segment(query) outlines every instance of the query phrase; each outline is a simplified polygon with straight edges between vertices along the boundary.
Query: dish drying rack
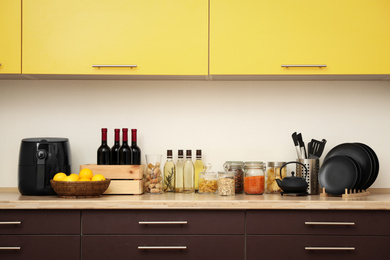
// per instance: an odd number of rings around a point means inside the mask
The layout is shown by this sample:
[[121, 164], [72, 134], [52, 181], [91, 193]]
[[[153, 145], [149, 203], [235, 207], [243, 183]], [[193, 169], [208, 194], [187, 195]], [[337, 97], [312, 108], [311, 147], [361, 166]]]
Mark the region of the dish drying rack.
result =
[[340, 195], [333, 195], [326, 193], [325, 188], [322, 188], [322, 192], [320, 195], [320, 197], [339, 197], [341, 196], [343, 198], [355, 198], [362, 197], [370, 195], [370, 192], [366, 190], [361, 190], [347, 189], [346, 187], [344, 194]]

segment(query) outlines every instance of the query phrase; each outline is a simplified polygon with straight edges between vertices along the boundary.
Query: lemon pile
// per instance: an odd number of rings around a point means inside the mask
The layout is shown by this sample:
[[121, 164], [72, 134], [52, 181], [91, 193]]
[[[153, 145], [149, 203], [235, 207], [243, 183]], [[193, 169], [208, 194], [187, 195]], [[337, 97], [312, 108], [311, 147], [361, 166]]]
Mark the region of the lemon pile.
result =
[[93, 171], [87, 168], [83, 168], [85, 169], [80, 170], [79, 174], [71, 173], [73, 174], [67, 175], [62, 172], [57, 173], [53, 178], [54, 181], [66, 181], [70, 182], [83, 181], [101, 181], [105, 180], [105, 177], [101, 174], [99, 174], [93, 175]]

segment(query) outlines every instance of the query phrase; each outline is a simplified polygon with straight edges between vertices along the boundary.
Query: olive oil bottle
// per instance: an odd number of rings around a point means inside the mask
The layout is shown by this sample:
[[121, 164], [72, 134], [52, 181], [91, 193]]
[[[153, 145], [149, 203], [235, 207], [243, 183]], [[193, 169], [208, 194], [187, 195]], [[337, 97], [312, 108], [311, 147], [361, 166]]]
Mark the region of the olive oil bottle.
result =
[[199, 177], [199, 173], [203, 172], [205, 167], [202, 161], [202, 154], [201, 150], [196, 150], [196, 160], [194, 164], [195, 170], [195, 191], [198, 191]]
[[186, 160], [184, 166], [184, 193], [193, 193], [195, 190], [195, 183], [194, 185], [195, 177], [195, 170], [194, 165], [192, 161], [192, 152], [191, 150], [187, 150], [186, 153]]
[[176, 171], [175, 164], [172, 159], [172, 150], [167, 150], [167, 160], [164, 166], [164, 177], [163, 188], [164, 192], [175, 192], [175, 176]]
[[183, 193], [184, 189], [184, 167], [185, 161], [183, 158], [183, 150], [178, 150], [178, 159], [176, 163], [176, 167], [175, 186], [175, 192], [178, 193]]

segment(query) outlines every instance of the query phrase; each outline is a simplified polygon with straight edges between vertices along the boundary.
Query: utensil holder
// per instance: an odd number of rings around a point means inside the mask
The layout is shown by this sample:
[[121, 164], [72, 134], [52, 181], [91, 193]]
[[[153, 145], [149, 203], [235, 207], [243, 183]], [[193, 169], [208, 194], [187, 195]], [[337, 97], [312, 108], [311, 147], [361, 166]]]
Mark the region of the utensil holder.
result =
[[307, 191], [309, 195], [316, 195], [320, 193], [319, 184], [318, 180], [319, 166], [320, 162], [319, 159], [297, 159], [297, 161], [303, 164], [307, 167], [308, 173], [306, 174], [305, 168], [302, 166], [297, 164], [296, 169], [297, 176], [304, 178], [308, 184], [308, 186]]

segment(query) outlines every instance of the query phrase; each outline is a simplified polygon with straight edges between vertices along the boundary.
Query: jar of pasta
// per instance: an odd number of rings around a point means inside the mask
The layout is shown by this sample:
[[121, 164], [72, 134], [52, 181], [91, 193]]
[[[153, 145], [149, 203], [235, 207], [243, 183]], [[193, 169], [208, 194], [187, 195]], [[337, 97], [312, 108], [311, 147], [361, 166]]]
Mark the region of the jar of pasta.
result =
[[245, 194], [254, 195], [260, 195], [264, 193], [265, 185], [265, 164], [262, 162], [245, 162], [244, 165], [244, 188]]
[[199, 186], [198, 192], [201, 193], [215, 193], [217, 190], [218, 185], [217, 184], [217, 173], [212, 171], [211, 168], [212, 167], [211, 164], [207, 163], [205, 167], [205, 171], [200, 173], [199, 172], [199, 177], [198, 188]]
[[276, 181], [276, 179], [283, 179], [285, 176], [286, 178], [287, 170], [285, 166], [282, 170], [282, 178], [280, 175], [280, 168], [286, 163], [284, 162], [269, 162], [268, 161], [267, 166], [265, 189], [266, 193], [279, 193], [281, 190]]
[[227, 171], [231, 172], [234, 174], [235, 188], [235, 194], [239, 194], [243, 192], [243, 176], [244, 178], [243, 169], [243, 162], [241, 161], [226, 161], [223, 166], [226, 172]]
[[218, 194], [222, 196], [234, 196], [235, 194], [235, 184], [234, 173], [230, 171], [231, 172], [228, 171], [224, 172], [218, 172]]

